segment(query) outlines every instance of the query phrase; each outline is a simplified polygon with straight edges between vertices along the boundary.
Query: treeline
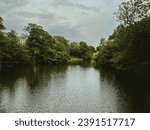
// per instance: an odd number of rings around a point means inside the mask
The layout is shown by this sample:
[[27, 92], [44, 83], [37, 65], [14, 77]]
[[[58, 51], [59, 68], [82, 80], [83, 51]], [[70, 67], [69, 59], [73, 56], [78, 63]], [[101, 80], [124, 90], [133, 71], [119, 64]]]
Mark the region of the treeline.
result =
[[63, 37], [59, 36], [51, 36], [48, 32], [43, 29], [43, 27], [35, 24], [29, 24], [25, 27], [25, 31], [26, 33], [21, 37], [18, 36], [16, 32], [12, 30], [9, 32], [4, 32], [5, 28], [2, 17], [0, 17], [0, 67], [21, 65], [38, 64], [66, 64], [71, 63], [72, 59], [76, 60], [89, 62], [92, 58], [93, 51], [94, 53], [96, 49], [92, 46], [88, 46], [85, 42], [81, 41], [80, 43], [76, 43], [76, 42], [71, 43]]
[[120, 71], [133, 72], [146, 72], [150, 71], [150, 14], [149, 16], [150, 10], [150, 5], [149, 0], [131, 0], [127, 2], [123, 2], [119, 7], [119, 8], [118, 12], [114, 14], [121, 23], [115, 30], [113, 34], [109, 36], [108, 40], [102, 40], [102, 41], [99, 47], [97, 48], [99, 52], [97, 58], [96, 57], [96, 62], [98, 66], [102, 66], [114, 68]]
[[43, 27], [35, 24], [28, 24], [25, 28], [25, 34], [23, 37], [19, 37], [13, 29], [9, 32], [4, 32], [5, 28], [2, 17], [0, 17], [0, 67], [5, 66], [25, 65], [32, 64], [77, 64], [81, 62], [92, 63], [96, 64], [96, 66], [103, 66], [113, 68], [120, 71], [135, 72], [146, 72], [150, 71], [150, 4], [149, 0], [130, 0], [122, 3], [119, 7], [119, 10], [114, 14], [119, 22], [120, 20], [120, 25], [115, 29], [112, 35], [111, 34], [107, 40], [103, 38], [101, 39], [100, 44], [96, 49], [92, 46], [87, 45], [85, 42], [81, 41], [80, 43], [74, 42], [70, 43], [68, 40], [63, 37], [59, 36], [51, 36], [48, 32], [43, 29]]

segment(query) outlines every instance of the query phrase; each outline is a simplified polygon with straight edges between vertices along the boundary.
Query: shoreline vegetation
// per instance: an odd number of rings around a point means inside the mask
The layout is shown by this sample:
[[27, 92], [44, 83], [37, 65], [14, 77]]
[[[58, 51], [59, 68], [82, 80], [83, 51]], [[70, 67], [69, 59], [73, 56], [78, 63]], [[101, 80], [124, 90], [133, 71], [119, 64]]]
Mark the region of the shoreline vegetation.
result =
[[108, 39], [102, 38], [100, 40], [99, 46], [95, 48], [89, 45], [85, 41], [77, 42], [70, 42], [62, 36], [51, 36], [48, 32], [44, 30], [42, 26], [33, 23], [29, 23], [24, 29], [26, 33], [21, 35], [23, 36], [18, 36], [15, 30], [11, 30], [8, 32], [4, 31], [6, 28], [3, 23], [3, 19], [4, 18], [0, 17], [0, 66], [1, 70], [4, 67], [21, 66], [41, 64], [51, 65], [68, 64], [74, 65], [83, 63], [84, 62], [92, 65], [98, 67], [103, 66], [108, 68], [112, 68], [118, 71], [122, 72], [145, 73], [150, 72], [150, 14], [150, 3], [146, 0], [142, 0], [138, 1], [128, 0], [130, 1], [124, 2], [120, 5], [118, 10], [115, 14], [117, 19], [120, 23], [109, 37]]

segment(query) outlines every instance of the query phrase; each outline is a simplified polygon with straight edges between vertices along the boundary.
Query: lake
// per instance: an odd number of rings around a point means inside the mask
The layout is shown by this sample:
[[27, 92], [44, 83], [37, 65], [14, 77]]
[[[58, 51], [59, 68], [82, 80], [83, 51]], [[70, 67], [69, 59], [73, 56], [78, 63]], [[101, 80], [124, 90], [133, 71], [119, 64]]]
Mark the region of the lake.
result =
[[30, 112], [38, 113], [36, 112], [45, 113], [63, 113], [84, 112], [91, 113], [122, 112], [150, 112], [150, 90], [144, 89], [150, 87], [149, 79], [138, 77], [140, 76], [129, 76], [125, 74], [121, 75], [115, 72], [104, 69], [97, 69], [92, 67], [84, 66], [80, 66], [34, 66], [23, 68], [19, 68], [8, 69], [0, 72], [0, 112], [4, 113], [5, 112], [10, 113], [15, 112], [19, 113]]

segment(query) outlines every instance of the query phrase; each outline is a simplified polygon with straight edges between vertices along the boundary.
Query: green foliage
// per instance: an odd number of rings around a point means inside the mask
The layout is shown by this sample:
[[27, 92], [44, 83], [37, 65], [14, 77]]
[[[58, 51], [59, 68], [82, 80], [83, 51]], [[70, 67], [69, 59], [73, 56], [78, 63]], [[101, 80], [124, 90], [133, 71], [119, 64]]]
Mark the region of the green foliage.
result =
[[71, 43], [70, 48], [70, 54], [71, 56], [80, 58], [84, 60], [85, 61], [90, 61], [92, 59], [92, 55], [95, 51], [95, 48], [92, 46], [88, 46], [85, 42], [81, 41], [80, 43], [76, 43], [76, 42]]
[[52, 42], [52, 38], [41, 26], [34, 24], [28, 24], [28, 26], [24, 29], [30, 34], [26, 37], [28, 37], [27, 40], [27, 45], [30, 51], [32, 57], [36, 57], [38, 60], [38, 58], [42, 52], [48, 49], [50, 45], [51, 43], [52, 45], [53, 40]]
[[123, 23], [118, 26], [114, 31], [112, 35], [110, 35], [108, 41], [104, 44], [98, 47], [97, 49], [99, 52], [98, 57], [97, 55], [96, 61], [98, 65], [102, 65], [112, 67], [116, 69], [121, 71], [138, 72], [143, 72], [150, 71], [150, 22], [150, 18], [149, 14], [150, 6], [149, 0], [129, 0], [131, 1], [124, 2], [119, 6], [119, 10], [116, 14], [117, 19], [121, 22]]
[[80, 57], [80, 47], [78, 43], [74, 42], [73, 41], [70, 45], [70, 55], [74, 57]]
[[81, 41], [80, 44], [80, 58], [85, 59], [83, 60], [90, 61], [92, 58], [92, 53], [89, 48], [89, 47], [86, 43]]
[[18, 40], [17, 33], [13, 30], [9, 31], [6, 36], [2, 37], [4, 38], [0, 40], [0, 64], [3, 66], [12, 66], [21, 64], [24, 65], [22, 64], [27, 64], [30, 60], [30, 58], [28, 54], [28, 51], [27, 51], [25, 46], [19, 43], [19, 38]]
[[49, 49], [40, 55], [39, 59], [39, 63], [50, 64], [66, 64], [69, 58], [69, 54], [68, 56], [67, 54], [63, 52], [57, 51], [54, 49], [49, 48]]
[[67, 40], [63, 37], [59, 36], [54, 36], [55, 43], [54, 48], [54, 49], [58, 51], [62, 51], [66, 53], [67, 54], [71, 53], [70, 52], [69, 47], [69, 41]]
[[[2, 30], [6, 28], [3, 25], [3, 20], [0, 16], [0, 65], [4, 65], [8, 64], [9, 65], [24, 64], [28, 64], [32, 63], [37, 64], [67, 64], [68, 62], [73, 63], [84, 61], [90, 61], [92, 58], [92, 53], [96, 52], [95, 51], [95, 48], [93, 46], [89, 46], [84, 42], [76, 43], [72, 43], [70, 45], [68, 40], [61, 36], [54, 36], [52, 37], [48, 32], [44, 30], [42, 26], [35, 24], [29, 23], [25, 28], [26, 34], [24, 34], [24, 38], [17, 36], [17, 33], [13, 30], [7, 33], [3, 33]], [[70, 60], [69, 61], [70, 57], [77, 57], [75, 58]]]
[[93, 52], [93, 56], [92, 59], [95, 60], [96, 60], [99, 54], [99, 52], [95, 52], [94, 54]]
[[82, 63], [83, 63], [83, 59], [74, 57], [72, 57], [69, 61], [68, 59], [68, 63], [72, 65], [78, 65]]
[[[82, 41], [79, 43], [74, 42], [70, 44], [68, 40], [63, 37], [59, 36], [55, 36], [53, 37], [46, 31], [41, 26], [34, 24], [29, 24], [24, 28], [27, 32], [26, 37], [26, 41], [25, 39], [23, 43], [15, 31], [5, 32], [1, 31], [5, 29], [5, 27], [3, 24], [3, 20], [0, 16], [0, 66], [10, 66], [28, 64], [32, 63], [43, 64], [68, 64], [66, 63], [74, 64], [78, 64], [84, 61], [94, 64], [98, 65], [109, 66], [121, 71], [135, 71], [133, 72], [142, 71], [150, 71], [150, 17], [146, 14], [148, 14], [147, 9], [148, 11], [147, 5], [149, 5], [146, 0], [142, 0], [136, 1], [131, 0], [128, 2], [122, 3], [117, 14], [118, 18], [124, 22], [124, 24], [119, 25], [114, 31], [107, 41], [103, 37], [100, 41], [100, 45], [97, 48], [98, 53], [93, 46], [89, 46], [84, 42]], [[142, 2], [146, 1], [142, 4], [142, 8], [140, 3]], [[145, 10], [143, 7], [146, 7]]]
[[111, 59], [113, 58], [113, 54], [116, 48], [109, 40], [107, 44], [108, 45], [103, 46], [102, 45], [98, 54], [97, 53], [96, 61], [97, 65], [101, 65], [110, 66], [112, 65], [112, 63]]
[[3, 24], [3, 19], [4, 18], [0, 17], [0, 31], [5, 29], [5, 26]]
[[64, 38], [63, 37], [55, 36], [54, 38], [40, 26], [35, 24], [30, 24], [26, 27], [26, 31], [28, 31], [29, 35], [27, 41], [27, 45], [31, 55], [33, 59], [36, 63], [45, 64], [56, 64], [67, 63], [68, 58], [69, 60], [68, 47], [68, 41]]
[[146, 17], [140, 21], [136, 22], [136, 23], [126, 27], [125, 26], [121, 26], [115, 30], [115, 32], [111, 40], [108, 40], [108, 43], [104, 46], [101, 47], [97, 58], [96, 60], [97, 64], [101, 65], [110, 66], [117, 69], [117, 70], [126, 71], [135, 71], [133, 72], [142, 71], [146, 71], [150, 70], [150, 36], [150, 17]]
[[95, 67], [96, 65], [96, 61], [99, 54], [99, 52], [94, 52], [92, 57], [91, 64], [91, 65]]
[[144, 18], [144, 17], [149, 15], [150, 5], [150, 4], [149, 0], [129, 0], [131, 1], [124, 2], [119, 6], [119, 10], [115, 13], [115, 15], [118, 21], [122, 22], [125, 25], [129, 25], [133, 24], [138, 21], [139, 21]]

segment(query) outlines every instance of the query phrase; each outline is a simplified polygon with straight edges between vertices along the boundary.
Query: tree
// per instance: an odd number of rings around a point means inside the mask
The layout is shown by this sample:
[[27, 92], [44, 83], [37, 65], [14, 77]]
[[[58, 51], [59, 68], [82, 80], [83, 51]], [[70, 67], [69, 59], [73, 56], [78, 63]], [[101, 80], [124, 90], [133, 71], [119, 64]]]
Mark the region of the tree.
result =
[[89, 50], [93, 53], [96, 51], [94, 47], [93, 46], [89, 46]]
[[76, 42], [72, 42], [70, 45], [70, 55], [74, 57], [80, 57], [80, 51], [79, 44]]
[[19, 40], [17, 36], [17, 34], [15, 30], [11, 30], [11, 31], [7, 33], [7, 35], [9, 39], [11, 42], [11, 43], [15, 43], [14, 44], [19, 42]]
[[1, 65], [4, 66], [12, 66], [19, 65], [28, 64], [30, 60], [30, 59], [27, 49], [26, 51], [26, 47], [24, 45], [20, 44], [17, 34], [14, 30], [9, 31], [11, 32], [5, 33], [7, 34], [4, 38], [2, 42], [2, 40], [0, 41], [1, 45], [0, 45]]
[[149, 0], [129, 0], [131, 1], [124, 2], [119, 6], [119, 10], [115, 13], [115, 15], [118, 21], [119, 21], [125, 25], [126, 26], [133, 24], [138, 21], [139, 21], [144, 18], [144, 17], [149, 15], [150, 11], [150, 4]]
[[0, 17], [0, 31], [5, 29], [5, 26], [3, 24], [3, 19], [4, 18]]
[[104, 44], [105, 42], [105, 38], [101, 38], [100, 41], [100, 46]]
[[0, 17], [0, 66], [1, 68], [3, 54], [3, 47], [2, 47], [5, 42], [5, 37], [3, 32], [1, 31], [5, 29], [5, 26], [3, 24], [3, 19], [4, 18]]
[[70, 53], [69, 46], [69, 40], [68, 40], [61, 36], [55, 36], [53, 37], [55, 41], [54, 49], [58, 51], [62, 51], [68, 54]]
[[100, 48], [98, 56], [96, 60], [97, 64], [100, 65], [110, 66], [120, 71], [137, 72], [149, 72], [150, 70], [150, 45], [150, 17], [146, 17], [140, 21], [136, 22], [136, 24], [133, 24], [127, 27], [123, 26], [115, 31], [115, 34], [113, 40], [108, 40], [106, 44]]
[[5, 27], [3, 24], [3, 19], [4, 18], [0, 17], [0, 47], [2, 45], [5, 40], [5, 37], [3, 32], [2, 31], [3, 29], [4, 31]]
[[69, 42], [70, 41], [61, 36], [54, 36], [54, 40], [56, 40], [58, 42], [65, 44], [67, 46]]
[[117, 26], [113, 33], [113, 34], [110, 35], [108, 39], [109, 40], [114, 40], [118, 32], [124, 28], [124, 25], [121, 24]]
[[90, 61], [92, 58], [92, 54], [95, 52], [95, 48], [92, 46], [88, 46], [85, 42], [81, 41], [80, 43], [76, 43], [76, 42], [71, 43], [70, 48], [70, 54], [71, 56], [83, 59], [85, 61]]
[[97, 46], [96, 49], [98, 51], [100, 51], [100, 49], [105, 43], [105, 38], [101, 38], [100, 41], [98, 48]]
[[106, 43], [108, 44], [105, 45], [100, 47], [99, 49], [99, 53], [97, 54], [96, 61], [97, 65], [110, 66], [112, 65], [112, 61], [111, 60], [113, 57], [113, 55], [115, 51], [115, 47], [112, 42], [108, 40]]
[[90, 61], [92, 58], [92, 52], [89, 47], [85, 42], [82, 41], [79, 43], [80, 47], [80, 58], [81, 58], [86, 61]]
[[[48, 32], [43, 29], [43, 27], [35, 24], [28, 24], [28, 25], [25, 29], [28, 33], [27, 43], [28, 49], [29, 50], [33, 60], [35, 63], [46, 64], [56, 64], [67, 63], [68, 58], [69, 58], [66, 47], [67, 45], [67, 40], [65, 38], [61, 37], [55, 37], [53, 38]], [[61, 50], [64, 49], [66, 50]]]
[[53, 44], [53, 40], [51, 36], [50, 36], [48, 32], [47, 32], [42, 28], [43, 27], [35, 24], [31, 24], [30, 22], [26, 28], [25, 26], [25, 30], [28, 32], [27, 45], [31, 55], [33, 58], [34, 60], [35, 58], [36, 62], [41, 62], [45, 59], [40, 59], [42, 58], [44, 58], [40, 56], [43, 55], [44, 55], [48, 51], [49, 47]]

